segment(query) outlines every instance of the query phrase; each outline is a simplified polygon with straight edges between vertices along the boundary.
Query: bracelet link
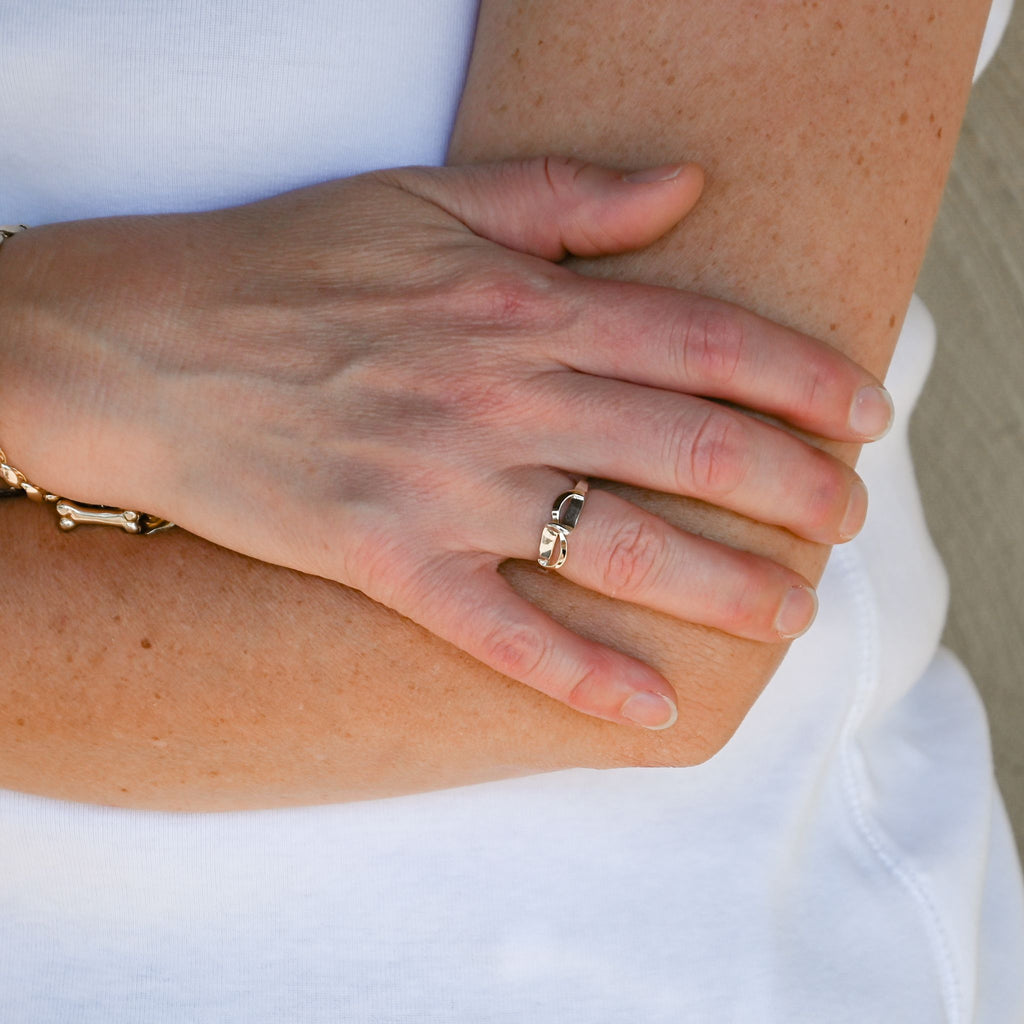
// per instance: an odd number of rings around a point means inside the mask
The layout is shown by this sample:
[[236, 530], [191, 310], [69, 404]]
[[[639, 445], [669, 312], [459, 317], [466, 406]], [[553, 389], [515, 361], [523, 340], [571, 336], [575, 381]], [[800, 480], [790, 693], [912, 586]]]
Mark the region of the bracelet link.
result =
[[0, 447], [0, 478], [11, 489], [20, 489], [34, 502], [53, 504], [58, 517], [58, 526], [65, 531], [70, 531], [80, 525], [97, 525], [112, 526], [132, 535], [148, 535], [172, 528], [176, 524], [149, 514], [131, 510], [121, 510], [104, 506], [83, 504], [59, 497], [29, 482], [21, 471], [8, 464], [6, 455]]
[[28, 230], [28, 226], [23, 224], [16, 225], [6, 225], [0, 226], [0, 246], [10, 237], [22, 231]]
[[[82, 504], [59, 497], [31, 483], [22, 472], [8, 464], [6, 455], [0, 447], [0, 479], [8, 488], [22, 491], [34, 502], [54, 504], [58, 517], [58, 525], [62, 530], [69, 531], [80, 525], [101, 525], [112, 526], [134, 535], [146, 535], [172, 528], [174, 524], [158, 517], [132, 510], [120, 510], [103, 506]], [[13, 235], [29, 229], [25, 224], [0, 226], [0, 246]]]
[[61, 530], [69, 531], [80, 525], [104, 525], [122, 529], [126, 533], [137, 535], [146, 535], [170, 528], [174, 525], [156, 517], [130, 510], [118, 510], [103, 506], [89, 505], [58, 499], [56, 506], [56, 511], [59, 517], [58, 524]]
[[[21, 490], [34, 502], [54, 504], [58, 517], [58, 525], [62, 530], [69, 531], [80, 525], [101, 525], [112, 526], [134, 535], [146, 535], [172, 528], [174, 524], [158, 517], [132, 510], [120, 510], [103, 506], [82, 504], [59, 497], [31, 483], [22, 472], [8, 464], [6, 455], [0, 447], [0, 480], [10, 489]], [[0, 246], [13, 235], [29, 229], [26, 224], [0, 226]]]

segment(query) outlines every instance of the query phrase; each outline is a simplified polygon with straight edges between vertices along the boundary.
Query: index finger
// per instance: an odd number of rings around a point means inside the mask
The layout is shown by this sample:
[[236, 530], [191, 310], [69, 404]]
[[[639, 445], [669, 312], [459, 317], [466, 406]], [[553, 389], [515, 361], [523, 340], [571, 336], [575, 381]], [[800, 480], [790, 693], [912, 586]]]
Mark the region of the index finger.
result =
[[874, 376], [828, 344], [761, 317], [736, 305], [665, 287], [579, 278], [581, 309], [549, 355], [577, 371], [727, 401], [776, 417], [804, 431], [837, 441], [861, 443], [883, 437], [892, 423], [893, 404], [888, 392]]

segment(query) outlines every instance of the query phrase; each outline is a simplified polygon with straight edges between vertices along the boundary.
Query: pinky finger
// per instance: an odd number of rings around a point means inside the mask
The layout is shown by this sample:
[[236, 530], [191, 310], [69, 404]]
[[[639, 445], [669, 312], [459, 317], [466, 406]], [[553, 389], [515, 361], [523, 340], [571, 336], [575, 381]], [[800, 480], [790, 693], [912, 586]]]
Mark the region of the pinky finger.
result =
[[493, 563], [468, 570], [454, 561], [445, 568], [443, 576], [432, 574], [430, 590], [410, 617], [494, 670], [535, 689], [583, 713], [617, 723], [637, 725], [660, 731], [674, 725], [678, 715], [674, 689], [662, 676], [643, 663], [607, 647], [585, 639], [562, 626], [522, 597], [497, 573]]

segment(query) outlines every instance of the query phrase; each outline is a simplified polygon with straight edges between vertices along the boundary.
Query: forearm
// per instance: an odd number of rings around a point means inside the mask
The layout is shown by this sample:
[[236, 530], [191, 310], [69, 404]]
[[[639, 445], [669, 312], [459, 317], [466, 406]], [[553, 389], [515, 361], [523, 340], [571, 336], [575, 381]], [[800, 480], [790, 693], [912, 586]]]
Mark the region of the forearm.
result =
[[987, 8], [986, 0], [966, 0], [939, 11], [920, 1], [891, 6], [751, 2], [711, 5], [693, 3], [527, 2], [511, 13], [497, 0], [484, 0], [470, 75], [450, 152], [452, 162], [559, 150], [632, 168], [685, 158], [704, 164], [709, 184], [693, 216], [660, 243], [637, 253], [592, 263], [595, 274], [650, 280], [725, 298], [830, 341], [875, 372], [884, 372], [923, 256], [955, 144]]
[[49, 513], [23, 499], [0, 502], [4, 576], [0, 597], [6, 667], [0, 678], [0, 787], [87, 802], [151, 808], [213, 810], [352, 800], [414, 792], [578, 765], [606, 766], [631, 763], [630, 741], [639, 731], [586, 717], [491, 672], [412, 623], [350, 589], [234, 554], [178, 530], [145, 541], [102, 530], [78, 537], [59, 534]]

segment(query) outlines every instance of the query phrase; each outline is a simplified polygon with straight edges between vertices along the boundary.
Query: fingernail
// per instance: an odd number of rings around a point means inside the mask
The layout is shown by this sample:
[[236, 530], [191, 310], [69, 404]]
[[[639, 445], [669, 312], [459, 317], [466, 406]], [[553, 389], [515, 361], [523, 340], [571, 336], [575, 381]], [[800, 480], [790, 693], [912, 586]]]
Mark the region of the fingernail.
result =
[[891, 427], [894, 414], [894, 405], [889, 392], [884, 388], [876, 386], [865, 386], [857, 392], [850, 410], [849, 425], [852, 431], [871, 440], [877, 440], [885, 436]]
[[641, 183], [645, 184], [650, 183], [666, 182], [677, 178], [686, 164], [675, 164], [640, 170], [623, 175], [622, 180], [627, 183]]
[[865, 522], [868, 506], [868, 491], [862, 482], [858, 480], [853, 483], [847, 508], [839, 530], [839, 536], [842, 541], [850, 540], [859, 533]]
[[776, 618], [774, 626], [781, 639], [793, 639], [805, 633], [810, 627], [816, 616], [818, 608], [818, 599], [815, 591], [808, 587], [801, 586], [792, 588], [785, 597]]
[[628, 720], [649, 730], [658, 731], [670, 728], [678, 720], [678, 708], [666, 695], [651, 691], [641, 691], [633, 694], [621, 707], [620, 714]]

